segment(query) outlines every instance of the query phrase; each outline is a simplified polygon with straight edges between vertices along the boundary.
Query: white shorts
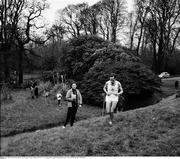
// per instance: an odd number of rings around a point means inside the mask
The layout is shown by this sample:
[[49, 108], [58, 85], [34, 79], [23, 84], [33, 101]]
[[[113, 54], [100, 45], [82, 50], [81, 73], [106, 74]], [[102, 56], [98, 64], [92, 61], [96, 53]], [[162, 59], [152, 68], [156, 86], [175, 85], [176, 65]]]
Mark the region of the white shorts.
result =
[[112, 95], [108, 95], [110, 96], [106, 95], [106, 97], [105, 101], [108, 102], [118, 102], [118, 96]]

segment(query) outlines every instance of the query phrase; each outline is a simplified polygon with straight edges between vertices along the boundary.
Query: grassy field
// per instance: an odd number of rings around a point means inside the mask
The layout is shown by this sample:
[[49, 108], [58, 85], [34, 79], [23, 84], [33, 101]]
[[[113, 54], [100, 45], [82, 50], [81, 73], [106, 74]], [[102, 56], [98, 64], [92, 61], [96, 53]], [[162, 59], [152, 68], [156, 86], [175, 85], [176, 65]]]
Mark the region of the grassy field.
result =
[[[37, 129], [45, 129], [43, 128], [58, 126], [63, 124], [66, 118], [66, 116], [67, 108], [65, 103], [62, 104], [62, 107], [57, 106], [57, 101], [53, 98], [55, 97], [51, 97], [46, 100], [45, 97], [41, 97], [37, 99], [32, 100], [30, 97], [30, 92], [29, 90], [25, 91], [21, 90], [22, 91], [13, 92], [12, 96], [14, 101], [7, 101], [2, 103], [1, 108], [1, 136], [8, 136], [20, 133], [29, 131], [33, 131]], [[96, 116], [100, 116], [101, 114], [101, 110], [102, 109], [89, 106], [86, 106], [86, 105], [81, 108], [78, 109], [76, 120], [80, 120], [90, 118]]]
[[74, 127], [68, 127], [65, 129], [58, 127], [46, 130], [42, 130], [34, 133], [25, 133], [20, 136], [12, 138], [10, 143], [1, 149], [1, 154], [4, 155], [14, 156], [18, 155], [22, 156], [26, 155], [31, 156], [179, 156], [180, 154], [180, 107], [180, 100], [179, 98], [158, 103], [158, 104], [147, 107], [116, 114], [114, 124], [110, 127], [107, 122], [108, 120], [107, 116], [103, 117], [97, 117], [77, 122]]
[[[121, 113], [116, 116], [115, 124], [111, 127], [107, 124], [107, 117], [100, 117], [102, 110], [99, 108], [85, 105], [81, 108], [78, 109], [75, 126], [73, 128], [67, 127], [65, 130], [60, 127], [64, 122], [66, 117], [67, 108], [64, 102], [62, 107], [57, 106], [57, 102], [55, 98], [51, 97], [46, 100], [44, 96], [33, 100], [30, 97], [30, 90], [20, 90], [12, 92], [13, 100], [3, 101], [1, 107], [1, 138], [3, 141], [1, 147], [1, 151], [2, 155], [35, 155], [82, 156], [109, 156], [152, 155], [156, 156], [157, 155], [180, 155], [180, 134], [179, 136], [180, 128], [178, 124], [180, 121], [180, 108], [178, 107], [180, 104], [180, 100], [171, 100], [171, 98], [153, 106], [148, 107]], [[165, 98], [170, 95], [174, 94], [174, 81], [163, 81], [161, 89], [162, 89], [161, 97]]]
[[[45, 97], [41, 97], [37, 99], [33, 100], [30, 97], [30, 92], [27, 88], [27, 90], [22, 90], [14, 91], [12, 92], [13, 100], [14, 101], [10, 101], [2, 102], [1, 109], [1, 136], [9, 136], [24, 132], [37, 130], [38, 129], [43, 129], [61, 125], [64, 123], [66, 116], [67, 108], [65, 103], [64, 102], [62, 107], [58, 107], [56, 99], [53, 98], [55, 97], [51, 97], [46, 100]], [[87, 106], [85, 104], [85, 106], [79, 109], [78, 110], [76, 119], [79, 121], [79, 120], [86, 119], [92, 117], [96, 117], [101, 115], [101, 109], [97, 107]], [[172, 95], [174, 92], [174, 81], [163, 81], [162, 88], [162, 97], [167, 97], [168, 95]], [[138, 101], [139, 105], [143, 103], [142, 101]]]

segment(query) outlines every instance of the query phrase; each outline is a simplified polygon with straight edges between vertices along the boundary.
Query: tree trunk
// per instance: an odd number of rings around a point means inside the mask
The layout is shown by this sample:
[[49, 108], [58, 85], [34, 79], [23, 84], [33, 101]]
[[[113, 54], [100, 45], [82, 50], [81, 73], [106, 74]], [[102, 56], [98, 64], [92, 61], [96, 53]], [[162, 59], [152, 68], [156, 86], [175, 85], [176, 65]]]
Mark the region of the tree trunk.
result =
[[114, 28], [112, 29], [111, 42], [116, 43], [116, 28]]
[[163, 63], [162, 63], [164, 58], [163, 57], [163, 52], [161, 44], [161, 41], [160, 44], [158, 52], [158, 73], [160, 73], [161, 72], [163, 67]]
[[97, 33], [97, 28], [96, 19], [94, 19], [92, 27], [93, 27], [93, 35], [96, 35]]
[[106, 40], [109, 40], [109, 28], [107, 26], [107, 31]]
[[133, 34], [130, 38], [130, 50], [134, 49], [133, 48], [133, 44], [134, 36]]
[[167, 54], [166, 57], [164, 59], [164, 68], [163, 66], [164, 70], [166, 70], [167, 72], [168, 66], [169, 59]]
[[131, 29], [130, 33], [131, 31], [130, 36], [130, 48], [132, 51], [133, 47], [134, 36], [137, 24], [139, 16], [136, 18], [136, 20], [134, 26], [131, 25], [133, 25], [132, 23], [132, 19], [131, 18], [130, 31]]
[[139, 36], [138, 41], [138, 45], [136, 50], [137, 52], [137, 56], [139, 56], [139, 51], [142, 37], [143, 31], [143, 25], [141, 25], [140, 35]]
[[159, 73], [158, 70], [157, 66], [157, 62], [156, 49], [156, 43], [154, 41], [153, 48], [153, 59], [152, 70], [157, 73]]
[[7, 57], [8, 59], [7, 53], [9, 52], [5, 51], [3, 55], [3, 60], [4, 68], [4, 72], [5, 80], [8, 80], [10, 76], [9, 68], [8, 64], [8, 60]]
[[24, 49], [25, 48], [21, 47], [18, 53], [19, 53], [19, 59], [18, 63], [19, 61], [18, 66], [18, 72], [19, 80], [19, 84], [20, 86], [23, 82], [23, 55]]
[[158, 51], [158, 69], [159, 73], [162, 71], [164, 58], [164, 54], [163, 41], [164, 41], [163, 34], [163, 26], [161, 26], [160, 39], [159, 38]]
[[141, 53], [144, 52], [145, 48], [146, 37], [145, 30], [144, 28], [142, 39], [141, 52]]

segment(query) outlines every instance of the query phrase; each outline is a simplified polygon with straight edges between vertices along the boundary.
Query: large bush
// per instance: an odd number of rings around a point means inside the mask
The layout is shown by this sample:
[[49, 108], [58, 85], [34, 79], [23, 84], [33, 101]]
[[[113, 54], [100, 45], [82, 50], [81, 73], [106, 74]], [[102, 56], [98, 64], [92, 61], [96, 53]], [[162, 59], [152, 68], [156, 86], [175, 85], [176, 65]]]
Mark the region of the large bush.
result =
[[81, 83], [81, 87], [83, 96], [85, 101], [86, 102], [90, 104], [94, 104], [96, 105], [101, 104], [103, 99], [101, 95], [103, 92], [103, 87], [106, 81], [109, 80], [109, 76], [111, 72], [117, 73], [116, 74], [116, 79], [121, 82], [124, 92], [126, 99], [131, 96], [133, 95], [138, 96], [148, 96], [152, 95], [154, 91], [158, 89], [160, 85], [160, 82], [158, 78], [148, 69], [143, 65], [139, 63], [128, 62], [124, 64], [119, 64], [118, 62], [114, 63], [109, 63], [105, 62], [96, 66], [92, 69], [85, 75], [84, 79]]
[[117, 73], [116, 74], [116, 79], [121, 82], [124, 91], [124, 95], [127, 101], [131, 96], [151, 96], [154, 92], [155, 90], [159, 90], [160, 85], [160, 81], [158, 77], [149, 69], [144, 65], [141, 63], [140, 59], [123, 51], [123, 50], [118, 47], [114, 45], [112, 45], [102, 49], [96, 51], [96, 52], [99, 56], [96, 60], [93, 66], [85, 75], [83, 81], [80, 82], [83, 96], [85, 101], [86, 102], [90, 104], [97, 105], [101, 104], [103, 100], [103, 98], [101, 94], [103, 93], [103, 87], [106, 81], [109, 80], [109, 76], [111, 72]]
[[88, 71], [92, 66], [97, 57], [96, 54], [94, 54], [96, 50], [104, 47], [108, 46], [109, 42], [105, 41], [101, 38], [96, 36], [82, 36], [78, 38], [71, 39], [67, 45], [67, 48], [68, 49], [64, 50], [61, 60], [61, 62], [65, 70], [68, 77], [76, 80], [82, 80], [83, 77], [85, 73], [89, 72]]

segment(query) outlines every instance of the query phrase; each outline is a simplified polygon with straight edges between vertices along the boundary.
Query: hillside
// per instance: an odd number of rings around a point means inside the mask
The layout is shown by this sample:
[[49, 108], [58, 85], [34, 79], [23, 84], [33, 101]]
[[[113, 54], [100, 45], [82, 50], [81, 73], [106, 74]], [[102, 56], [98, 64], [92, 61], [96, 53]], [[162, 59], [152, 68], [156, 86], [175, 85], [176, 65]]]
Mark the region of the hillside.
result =
[[2, 155], [20, 155], [55, 156], [140, 156], [144, 155], [149, 156], [176, 156], [180, 155], [180, 116], [180, 99], [170, 99], [169, 101], [165, 100], [157, 104], [147, 107], [116, 114], [113, 126], [109, 126], [107, 123], [107, 116], [88, 119], [77, 122], [73, 128], [69, 127], [65, 129], [58, 127], [50, 129], [37, 131], [33, 133], [26, 133], [8, 139], [10, 140], [9, 144], [2, 147], [1, 152]]
[[[53, 98], [55, 97], [49, 97], [46, 101], [45, 97], [40, 96], [38, 99], [32, 100], [30, 97], [30, 91], [26, 90], [20, 90], [22, 91], [17, 91], [13, 92], [13, 100], [9, 101], [3, 102], [1, 106], [1, 114], [0, 118], [1, 124], [0, 122], [1, 133], [0, 133], [2, 137], [5, 137], [14, 135], [26, 132], [33, 131], [40, 129], [44, 129], [53, 127], [61, 125], [65, 122], [67, 112], [67, 108], [66, 104], [62, 101], [62, 107], [58, 107], [56, 99]], [[80, 110], [79, 108], [76, 116], [76, 120], [81, 120], [85, 119], [90, 118], [93, 116], [99, 116], [101, 113], [101, 109], [97, 107], [95, 110], [95, 108], [91, 106], [83, 105], [83, 106]]]

